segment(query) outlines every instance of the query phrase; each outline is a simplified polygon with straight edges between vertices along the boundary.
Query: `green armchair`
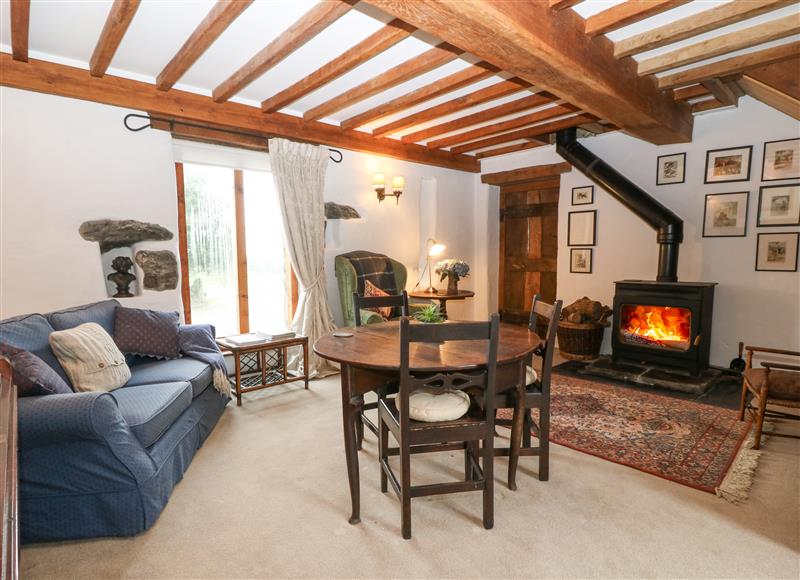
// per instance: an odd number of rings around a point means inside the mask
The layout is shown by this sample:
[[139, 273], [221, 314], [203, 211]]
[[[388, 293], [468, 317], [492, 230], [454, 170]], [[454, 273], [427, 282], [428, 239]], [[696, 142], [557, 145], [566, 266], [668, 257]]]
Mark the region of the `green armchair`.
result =
[[[335, 273], [338, 285], [342, 312], [345, 326], [355, 326], [355, 319], [353, 308], [353, 293], [357, 291], [357, 277], [355, 269], [346, 257], [340, 255], [335, 257]], [[390, 258], [398, 290], [405, 289], [407, 280], [407, 269], [402, 263]], [[361, 310], [362, 325], [383, 322], [383, 318], [377, 313], [370, 310]]]

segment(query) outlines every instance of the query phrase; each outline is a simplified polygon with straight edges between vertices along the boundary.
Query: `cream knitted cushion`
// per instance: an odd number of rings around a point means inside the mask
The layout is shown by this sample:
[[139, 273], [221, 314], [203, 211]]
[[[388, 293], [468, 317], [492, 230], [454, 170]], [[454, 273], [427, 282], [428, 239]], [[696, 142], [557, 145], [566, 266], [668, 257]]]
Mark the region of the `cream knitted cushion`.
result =
[[526, 385], [530, 385], [534, 383], [538, 380], [538, 375], [536, 371], [530, 366], [526, 366]]
[[97, 323], [85, 323], [70, 329], [52, 332], [49, 337], [51, 349], [71, 381], [74, 391], [110, 391], [124, 385], [130, 379], [131, 374], [124, 357], [109, 334]]
[[424, 422], [435, 422], [459, 419], [468, 411], [470, 404], [470, 398], [464, 391], [423, 388], [413, 391], [409, 396], [409, 417], [413, 420]]

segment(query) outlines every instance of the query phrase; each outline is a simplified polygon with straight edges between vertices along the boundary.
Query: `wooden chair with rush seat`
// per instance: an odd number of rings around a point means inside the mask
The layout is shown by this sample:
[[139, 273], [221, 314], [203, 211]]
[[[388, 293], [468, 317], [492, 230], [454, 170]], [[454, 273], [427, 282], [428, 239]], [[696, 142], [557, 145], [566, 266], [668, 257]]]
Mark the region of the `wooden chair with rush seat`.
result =
[[[492, 529], [494, 521], [493, 476], [494, 407], [499, 329], [499, 318], [495, 313], [488, 322], [472, 322], [437, 324], [411, 324], [406, 316], [400, 320], [400, 371], [398, 396], [393, 399], [382, 397], [378, 401], [380, 427], [379, 442], [379, 455], [381, 491], [386, 493], [389, 482], [401, 502], [402, 535], [406, 539], [411, 539], [411, 498], [430, 495], [474, 491], [483, 491], [483, 524], [486, 529]], [[430, 342], [487, 340], [487, 366], [479, 370], [467, 372], [412, 374], [410, 367], [411, 348], [416, 343]], [[437, 421], [417, 421], [410, 417], [410, 394], [419, 389], [430, 389], [435, 392], [449, 389], [472, 394], [468, 412], [459, 419]], [[415, 486], [411, 485], [411, 467], [410, 458], [412, 454], [449, 451], [464, 450], [465, 466], [464, 480]], [[400, 455], [400, 475], [399, 480], [389, 465], [389, 457]], [[389, 432], [397, 442], [397, 448], [389, 448]]]
[[[510, 444], [509, 448], [495, 448], [495, 456], [509, 456], [508, 475], [508, 485], [510, 490], [516, 490], [516, 474], [519, 456], [539, 456], [539, 481], [547, 481], [549, 476], [550, 388], [553, 358], [557, 331], [563, 301], [558, 300], [553, 304], [544, 303], [538, 294], [533, 298], [529, 322], [529, 331], [536, 332], [538, 317], [543, 317], [547, 322], [547, 331], [542, 345], [533, 352], [542, 359], [542, 370], [537, 374], [530, 366], [525, 370], [526, 385], [516, 391], [509, 391], [496, 395], [494, 406], [498, 409], [506, 408], [513, 409], [513, 416], [511, 420], [497, 420], [498, 424], [511, 427]], [[531, 447], [531, 431], [535, 429], [539, 443], [537, 447]], [[538, 423], [534, 421], [530, 411], [535, 408], [540, 410]]]
[[[800, 415], [767, 409], [767, 405], [794, 408], [800, 408], [800, 365], [772, 362], [761, 362], [761, 367], [753, 367], [754, 354], [761, 353], [772, 355], [800, 357], [800, 352], [787, 350], [752, 346], [747, 346], [746, 365], [743, 374], [742, 392], [740, 406], [740, 420], [744, 420], [747, 411], [754, 421], [754, 449], [760, 449], [763, 426], [765, 417], [795, 420], [800, 420]], [[774, 432], [770, 435], [791, 437], [795, 437]], [[753, 397], [748, 401], [749, 392]]]

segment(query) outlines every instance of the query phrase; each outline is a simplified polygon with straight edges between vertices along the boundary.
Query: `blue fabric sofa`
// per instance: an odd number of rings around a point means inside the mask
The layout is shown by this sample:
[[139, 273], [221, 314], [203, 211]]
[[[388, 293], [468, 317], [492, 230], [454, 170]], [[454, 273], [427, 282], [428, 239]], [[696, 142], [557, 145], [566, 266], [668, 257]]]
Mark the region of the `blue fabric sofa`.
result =
[[[131, 379], [125, 386], [107, 393], [76, 393], [19, 398], [20, 522], [23, 542], [31, 542], [107, 536], [130, 536], [146, 530], [154, 523], [165, 506], [174, 487], [182, 478], [196, 452], [214, 428], [229, 400], [212, 387], [212, 367], [193, 359], [185, 357], [172, 360], [137, 359], [131, 361]], [[68, 382], [66, 375], [49, 347], [48, 336], [52, 331], [70, 328], [86, 322], [97, 322], [113, 336], [116, 300], [109, 300], [43, 315], [33, 314], [0, 321], [0, 341], [31, 351], [45, 361]]]

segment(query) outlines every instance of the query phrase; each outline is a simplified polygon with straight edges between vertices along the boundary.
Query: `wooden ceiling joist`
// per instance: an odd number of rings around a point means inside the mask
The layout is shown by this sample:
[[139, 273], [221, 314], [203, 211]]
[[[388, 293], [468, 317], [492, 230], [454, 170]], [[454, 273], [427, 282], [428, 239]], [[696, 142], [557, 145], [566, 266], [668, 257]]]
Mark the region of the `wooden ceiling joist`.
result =
[[796, 99], [800, 99], [800, 69], [800, 58], [795, 58], [766, 66], [761, 68], [749, 70], [746, 75], [765, 84]]
[[530, 87], [530, 84], [520, 79], [505, 80], [438, 105], [378, 127], [372, 131], [373, 136], [386, 136], [404, 129], [475, 106], [517, 93]]
[[642, 33], [614, 42], [614, 57], [620, 58], [647, 51], [664, 46], [731, 24], [792, 4], [798, 0], [750, 0], [742, 2], [731, 2], [705, 10]]
[[640, 75], [652, 74], [690, 64], [735, 51], [755, 46], [763, 43], [788, 37], [800, 32], [800, 13], [797, 13], [716, 37], [687, 46], [653, 57], [639, 61], [637, 70]]
[[782, 112], [800, 121], [800, 100], [767, 84], [745, 74], [737, 83], [743, 89], [745, 93]]
[[256, 79], [261, 76], [315, 36], [349, 11], [356, 0], [336, 2], [320, 2], [254, 56], [236, 72], [213, 90], [212, 94], [214, 102], [223, 102], [235, 95]]
[[546, 145], [547, 143], [535, 141], [496, 148], [477, 153], [475, 156], [478, 160], [482, 159], [507, 154], [540, 147]]
[[551, 107], [490, 125], [427, 142], [426, 146], [430, 148], [439, 149], [493, 135], [514, 129], [538, 123], [576, 112], [577, 108], [568, 104]]
[[102, 77], [108, 68], [140, 4], [140, 0], [114, 0], [95, 48], [90, 60], [90, 71], [92, 76]]
[[662, 89], [674, 88], [698, 83], [711, 78], [724, 77], [797, 57], [800, 53], [800, 41], [794, 41], [773, 47], [752, 52], [722, 60], [709, 64], [696, 67], [683, 71], [666, 75], [658, 78], [658, 86]]
[[584, 0], [549, 0], [549, 4], [551, 9], [557, 10], [561, 10], [569, 8], [579, 3]]
[[463, 51], [447, 43], [443, 43], [345, 92], [305, 112], [303, 118], [308, 121], [317, 120], [344, 109], [383, 91], [435, 69], [456, 59]]
[[278, 111], [339, 77], [393, 46], [413, 33], [415, 29], [399, 20], [395, 19], [368, 37], [301, 80], [262, 102], [261, 107], [263, 111], [269, 113]]
[[584, 123], [595, 120], [593, 116], [586, 115], [575, 116], [530, 127], [475, 141], [466, 144], [451, 148], [450, 152], [454, 154], [460, 154], [522, 139], [534, 138], [568, 128], [578, 126]]
[[548, 93], [539, 93], [523, 97], [519, 99], [443, 123], [420, 130], [403, 136], [401, 141], [409, 143], [424, 141], [424, 140], [505, 116], [511, 114], [536, 108], [552, 102], [556, 98]]
[[169, 90], [204, 53], [210, 46], [244, 10], [250, 6], [252, 0], [218, 0], [206, 16], [195, 29], [180, 49], [159, 74], [156, 80], [156, 85], [159, 90]]
[[737, 104], [740, 94], [727, 83], [722, 82], [717, 78], [704, 80], [701, 84], [713, 95], [716, 100], [725, 105], [731, 106]]
[[673, 94], [673, 98], [676, 100], [688, 100], [707, 96], [711, 93], [701, 84], [691, 85], [691, 86], [674, 89]]
[[12, 51], [13, 58], [18, 61], [27, 62], [28, 58], [29, 44], [30, 4], [30, 0], [12, 0], [10, 4], [10, 24]]
[[487, 63], [483, 62], [464, 69], [406, 94], [376, 106], [369, 110], [349, 118], [341, 122], [340, 127], [347, 129], [357, 128], [370, 122], [402, 111], [464, 87], [471, 85], [495, 75], [500, 70]]
[[598, 13], [585, 20], [585, 33], [591, 38], [615, 30], [686, 3], [691, 0], [626, 0], [626, 1]]
[[512, 170], [485, 174], [481, 175], [481, 182], [485, 184], [496, 185], [508, 185], [520, 182], [545, 179], [549, 177], [555, 177], [572, 170], [572, 165], [566, 162], [559, 163], [526, 167]]
[[177, 117], [197, 123], [228, 127], [267, 137], [272, 136], [342, 148], [471, 172], [480, 171], [479, 162], [473, 157], [432, 150], [413, 144], [405, 144], [395, 140], [374, 138], [361, 131], [343, 131], [338, 127], [318, 122], [306, 122], [295, 116], [278, 113], [265, 114], [258, 108], [232, 102], [216, 103], [209, 97], [179, 90], [159, 91], [153, 84], [117, 77], [92, 77], [87, 70], [36, 60], [25, 63], [14, 61], [11, 55], [3, 53], [0, 57], [0, 63], [3, 73], [0, 77], [0, 84], [14, 88], [91, 101], [139, 111], [147, 111], [166, 117]]
[[692, 105], [692, 111], [696, 114], [709, 111], [727, 107], [731, 107], [733, 105], [720, 102], [717, 98], [712, 98], [697, 102]]
[[683, 103], [674, 101], [669, 94], [660, 91], [652, 79], [637, 77], [635, 63], [613, 59], [613, 43], [603, 38], [591, 39], [584, 34], [584, 20], [573, 10], [552, 11], [547, 2], [494, 2], [490, 0], [473, 0], [469, 2], [441, 2], [437, 0], [416, 0], [412, 3], [393, 0], [364, 0], [388, 13], [485, 60], [516, 76], [544, 89], [640, 138], [656, 144], [684, 142], [691, 140], [693, 119], [689, 108]]

